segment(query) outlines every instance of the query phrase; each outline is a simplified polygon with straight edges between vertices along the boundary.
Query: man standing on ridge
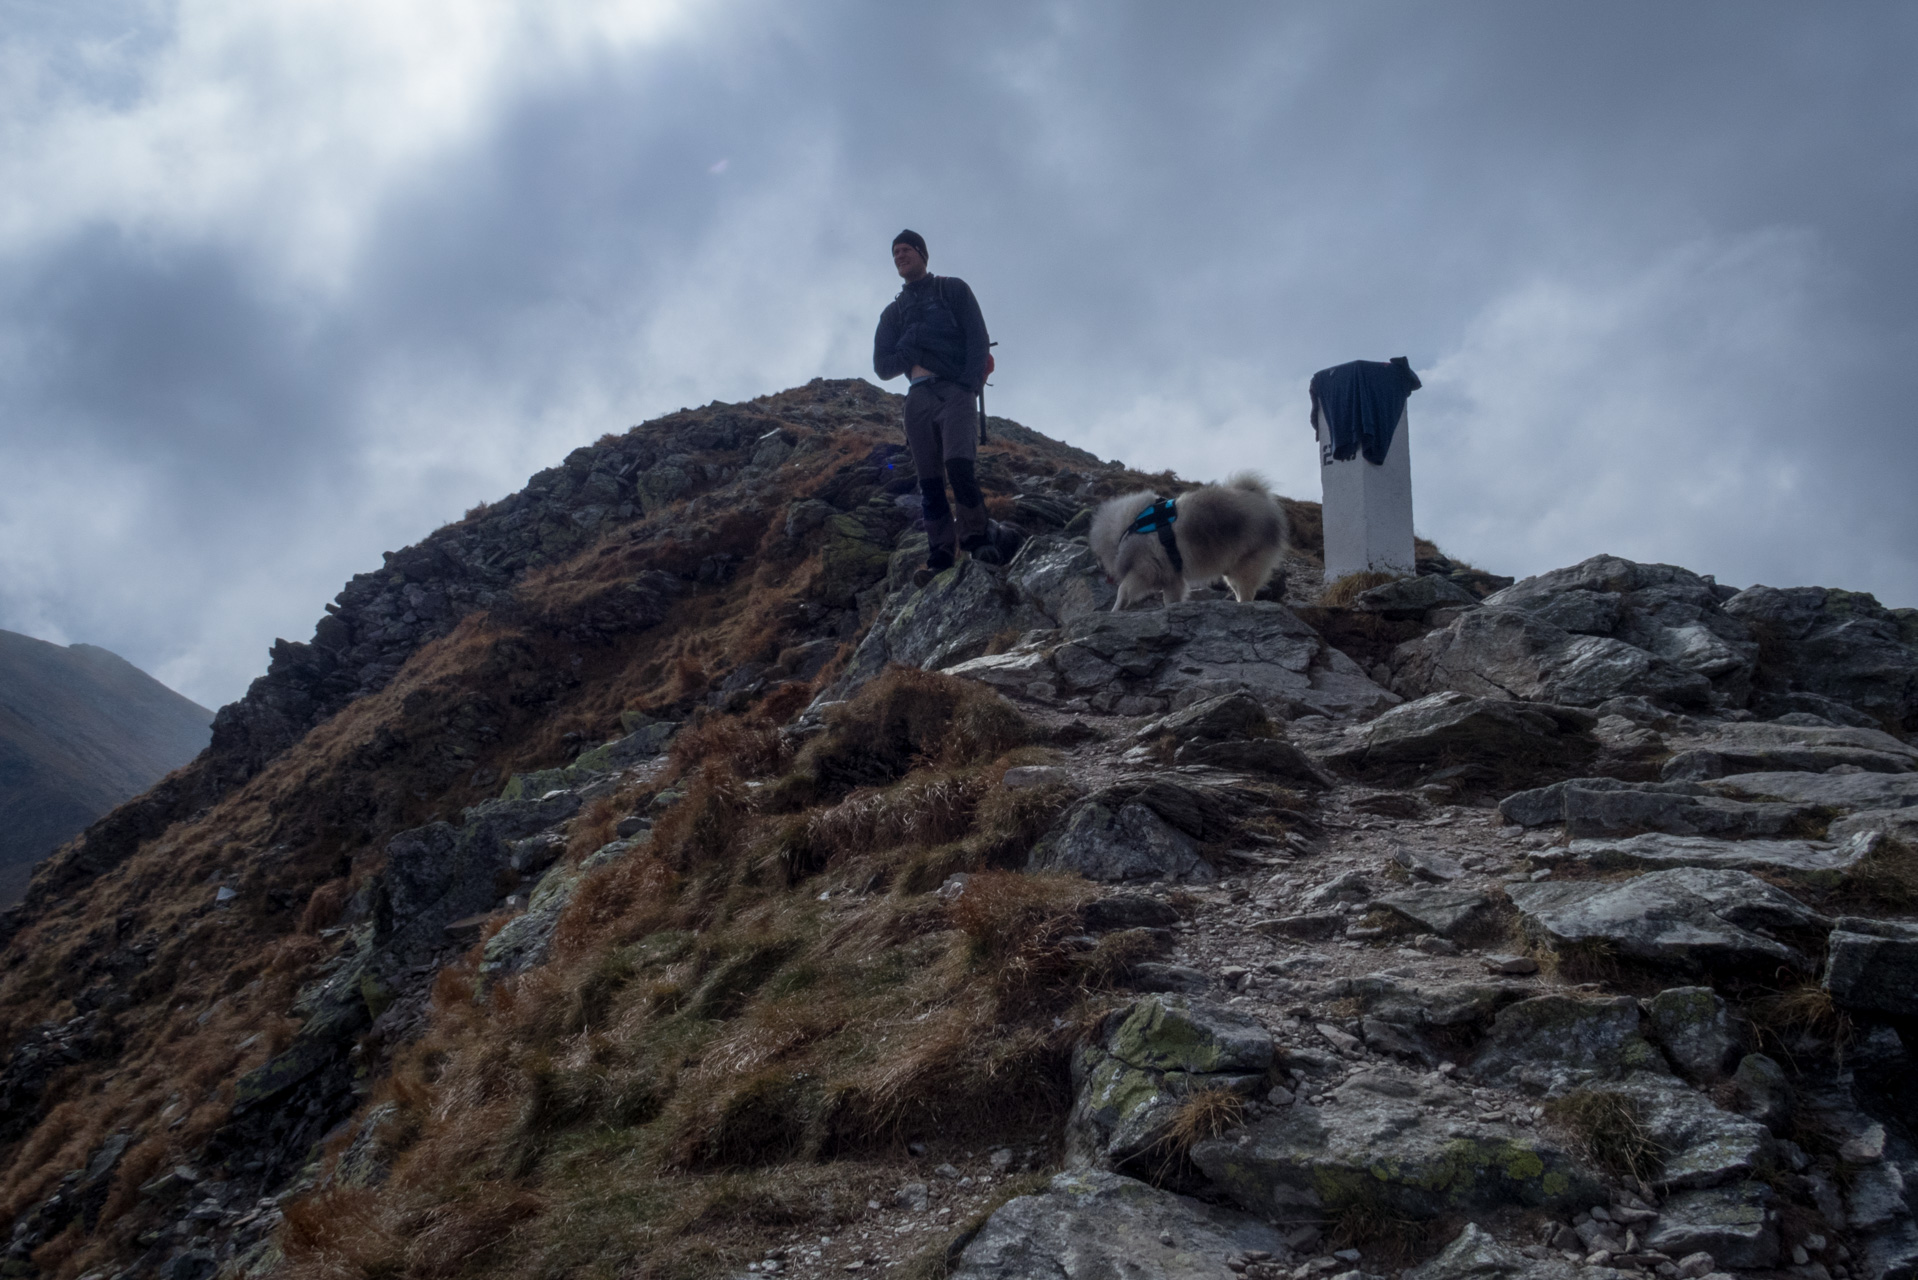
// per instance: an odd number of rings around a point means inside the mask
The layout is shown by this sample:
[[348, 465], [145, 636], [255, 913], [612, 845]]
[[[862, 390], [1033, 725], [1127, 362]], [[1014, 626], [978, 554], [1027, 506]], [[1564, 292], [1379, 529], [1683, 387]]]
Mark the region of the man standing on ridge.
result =
[[[875, 337], [874, 369], [882, 381], [907, 373], [910, 382], [904, 412], [905, 429], [921, 494], [929, 545], [927, 565], [914, 578], [921, 585], [956, 562], [956, 548], [987, 564], [1005, 563], [993, 542], [976, 473], [978, 421], [974, 407], [988, 373], [989, 339], [978, 303], [963, 279], [929, 275], [926, 242], [918, 233], [904, 229], [891, 243], [894, 264], [905, 285], [881, 315]], [[944, 492], [949, 479], [957, 511], [956, 518]]]

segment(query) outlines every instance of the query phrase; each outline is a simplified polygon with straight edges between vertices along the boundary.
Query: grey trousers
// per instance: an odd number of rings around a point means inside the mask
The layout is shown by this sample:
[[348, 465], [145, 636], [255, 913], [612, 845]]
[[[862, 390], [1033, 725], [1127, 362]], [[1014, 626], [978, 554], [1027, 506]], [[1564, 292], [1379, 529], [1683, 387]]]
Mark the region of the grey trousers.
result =
[[[904, 412], [906, 434], [922, 496], [929, 543], [929, 561], [950, 563], [956, 556], [955, 546], [987, 537], [988, 522], [976, 476], [978, 418], [974, 395], [959, 383], [937, 378], [910, 387]], [[950, 478], [955, 502], [948, 506], [945, 489]]]

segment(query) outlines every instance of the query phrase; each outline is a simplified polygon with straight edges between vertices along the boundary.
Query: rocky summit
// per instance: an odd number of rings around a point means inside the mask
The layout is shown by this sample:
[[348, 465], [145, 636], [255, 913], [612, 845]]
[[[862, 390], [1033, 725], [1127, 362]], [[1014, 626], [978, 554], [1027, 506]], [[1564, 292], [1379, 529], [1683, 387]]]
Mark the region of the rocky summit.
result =
[[686, 410], [603, 439], [349, 582], [306, 641], [285, 642], [197, 759], [65, 844], [0, 923], [0, 1200], [11, 1224], [0, 1272], [15, 1277], [945, 1276], [1474, 1280], [1756, 1276], [1868, 1280], [1918, 1273], [1918, 1069], [1918, 615], [1839, 588], [1747, 586], [1606, 555], [1516, 583], [1420, 546], [1416, 577], [1322, 589], [1318, 507], [1286, 500], [1297, 543], [1257, 601], [1202, 587], [1183, 604], [1118, 613], [1083, 533], [1101, 498], [1164, 484], [996, 418], [978, 468], [991, 515], [1023, 540], [1004, 566], [968, 560], [916, 587], [925, 546], [895, 398], [861, 382], [820, 382], [758, 400]]

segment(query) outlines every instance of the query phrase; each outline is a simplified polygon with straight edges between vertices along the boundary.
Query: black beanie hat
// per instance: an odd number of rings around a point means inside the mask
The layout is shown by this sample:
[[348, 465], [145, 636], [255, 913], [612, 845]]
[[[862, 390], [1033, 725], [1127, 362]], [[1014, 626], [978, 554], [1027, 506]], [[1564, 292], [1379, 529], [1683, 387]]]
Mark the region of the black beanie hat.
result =
[[923, 261], [930, 261], [925, 240], [920, 234], [907, 228], [894, 237], [892, 244], [895, 248], [899, 243], [905, 243], [917, 250]]

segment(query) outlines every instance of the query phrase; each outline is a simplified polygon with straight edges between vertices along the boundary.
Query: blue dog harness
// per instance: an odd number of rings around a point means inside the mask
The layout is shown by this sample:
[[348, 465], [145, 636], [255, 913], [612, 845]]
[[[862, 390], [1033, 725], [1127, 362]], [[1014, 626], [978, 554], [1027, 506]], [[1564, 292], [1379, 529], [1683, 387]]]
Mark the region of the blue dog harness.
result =
[[1177, 518], [1176, 499], [1159, 499], [1140, 512], [1120, 537], [1155, 533], [1165, 550], [1176, 573], [1183, 573], [1183, 560], [1177, 546], [1173, 527]]

